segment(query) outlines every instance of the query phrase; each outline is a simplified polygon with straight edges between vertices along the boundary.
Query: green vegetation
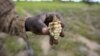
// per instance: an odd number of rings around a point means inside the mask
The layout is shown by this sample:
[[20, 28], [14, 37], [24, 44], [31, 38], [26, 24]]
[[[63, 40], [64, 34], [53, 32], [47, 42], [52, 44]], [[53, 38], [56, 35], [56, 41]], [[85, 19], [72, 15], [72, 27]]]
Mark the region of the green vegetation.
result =
[[[78, 9], [78, 8], [86, 7], [87, 5], [83, 3], [59, 3], [59, 2], [57, 3], [57, 2], [17, 2], [16, 4], [17, 4], [17, 10], [18, 10], [18, 12], [21, 12], [22, 8], [23, 8], [29, 12], [33, 13], [33, 14], [40, 13], [40, 12], [48, 12], [48, 11], [61, 11], [62, 12], [63, 11], [63, 12], [69, 10], [69, 9]], [[63, 10], [65, 10], [63, 11]]]

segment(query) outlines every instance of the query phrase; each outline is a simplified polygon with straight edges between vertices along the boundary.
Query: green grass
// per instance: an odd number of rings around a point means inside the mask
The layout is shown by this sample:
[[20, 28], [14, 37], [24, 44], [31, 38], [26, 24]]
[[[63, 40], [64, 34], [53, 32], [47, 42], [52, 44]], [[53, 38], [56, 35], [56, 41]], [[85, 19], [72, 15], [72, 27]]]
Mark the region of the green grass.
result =
[[83, 7], [87, 7], [87, 5], [83, 3], [61, 3], [57, 2], [59, 3], [55, 2], [18, 2], [16, 3], [17, 7], [16, 7], [18, 12], [21, 12], [22, 8], [23, 8], [29, 12], [34, 14], [37, 13], [43, 12], [54, 11], [60, 11], [65, 10], [63, 11], [67, 10], [66, 11], [70, 9], [79, 9], [80, 8], [81, 9]]

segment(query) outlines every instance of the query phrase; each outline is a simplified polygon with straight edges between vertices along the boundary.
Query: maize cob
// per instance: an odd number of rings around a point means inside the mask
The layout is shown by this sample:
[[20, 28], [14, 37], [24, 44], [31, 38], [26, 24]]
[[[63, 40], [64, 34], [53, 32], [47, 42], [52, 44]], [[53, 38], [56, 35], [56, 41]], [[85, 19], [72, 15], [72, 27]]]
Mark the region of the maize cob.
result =
[[54, 37], [54, 39], [58, 39], [60, 35], [62, 29], [61, 24], [61, 23], [58, 19], [54, 19], [56, 20], [53, 20], [53, 22], [50, 22], [49, 25], [49, 29], [50, 35]]

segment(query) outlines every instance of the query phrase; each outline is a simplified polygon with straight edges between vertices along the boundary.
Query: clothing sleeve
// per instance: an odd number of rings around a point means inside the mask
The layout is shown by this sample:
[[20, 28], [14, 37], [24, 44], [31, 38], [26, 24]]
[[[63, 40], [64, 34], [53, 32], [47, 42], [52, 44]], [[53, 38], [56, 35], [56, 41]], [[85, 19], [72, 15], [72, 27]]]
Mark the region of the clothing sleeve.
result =
[[38, 30], [42, 30], [42, 28], [47, 27], [45, 23], [40, 19], [34, 22], [35, 25]]
[[34, 21], [33, 24], [35, 25], [33, 25], [38, 31], [42, 31], [42, 28], [47, 27], [46, 24], [45, 24], [43, 19], [45, 19], [45, 17], [40, 16], [36, 16], [34, 20], [32, 21]]

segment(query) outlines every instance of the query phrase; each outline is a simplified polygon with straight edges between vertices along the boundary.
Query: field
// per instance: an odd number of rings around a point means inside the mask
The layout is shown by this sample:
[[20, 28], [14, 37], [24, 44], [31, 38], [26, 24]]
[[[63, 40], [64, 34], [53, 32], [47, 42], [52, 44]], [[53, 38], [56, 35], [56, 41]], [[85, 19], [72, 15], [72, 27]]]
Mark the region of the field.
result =
[[[99, 39], [100, 35], [100, 4], [93, 4], [91, 5], [83, 3], [77, 3], [69, 2], [65, 3], [55, 2], [17, 2], [15, 3], [16, 5], [16, 9], [19, 15], [23, 16], [27, 16], [27, 14], [36, 15], [40, 13], [49, 12], [56, 12], [60, 13], [63, 17], [65, 22], [65, 37], [60, 39], [59, 42], [59, 44], [57, 45], [52, 46], [47, 56], [84, 56], [99, 55], [100, 50], [98, 50], [100, 47], [100, 37]], [[45, 50], [42, 48], [41, 47], [41, 42], [44, 38], [44, 36], [41, 37], [37, 35], [33, 34], [29, 32], [28, 35], [30, 38], [30, 40], [32, 43], [33, 48], [37, 56], [44, 56]], [[7, 44], [7, 47], [10, 53], [14, 53], [19, 51], [21, 47], [22, 46], [16, 46], [16, 42], [15, 41], [11, 39], [6, 39], [8, 40], [4, 42]], [[96, 47], [99, 46], [99, 48], [93, 49], [94, 48], [90, 46], [93, 45]], [[96, 45], [94, 44], [95, 42], [96, 44]], [[93, 52], [93, 54], [90, 53]], [[44, 50], [44, 52], [42, 51]]]

